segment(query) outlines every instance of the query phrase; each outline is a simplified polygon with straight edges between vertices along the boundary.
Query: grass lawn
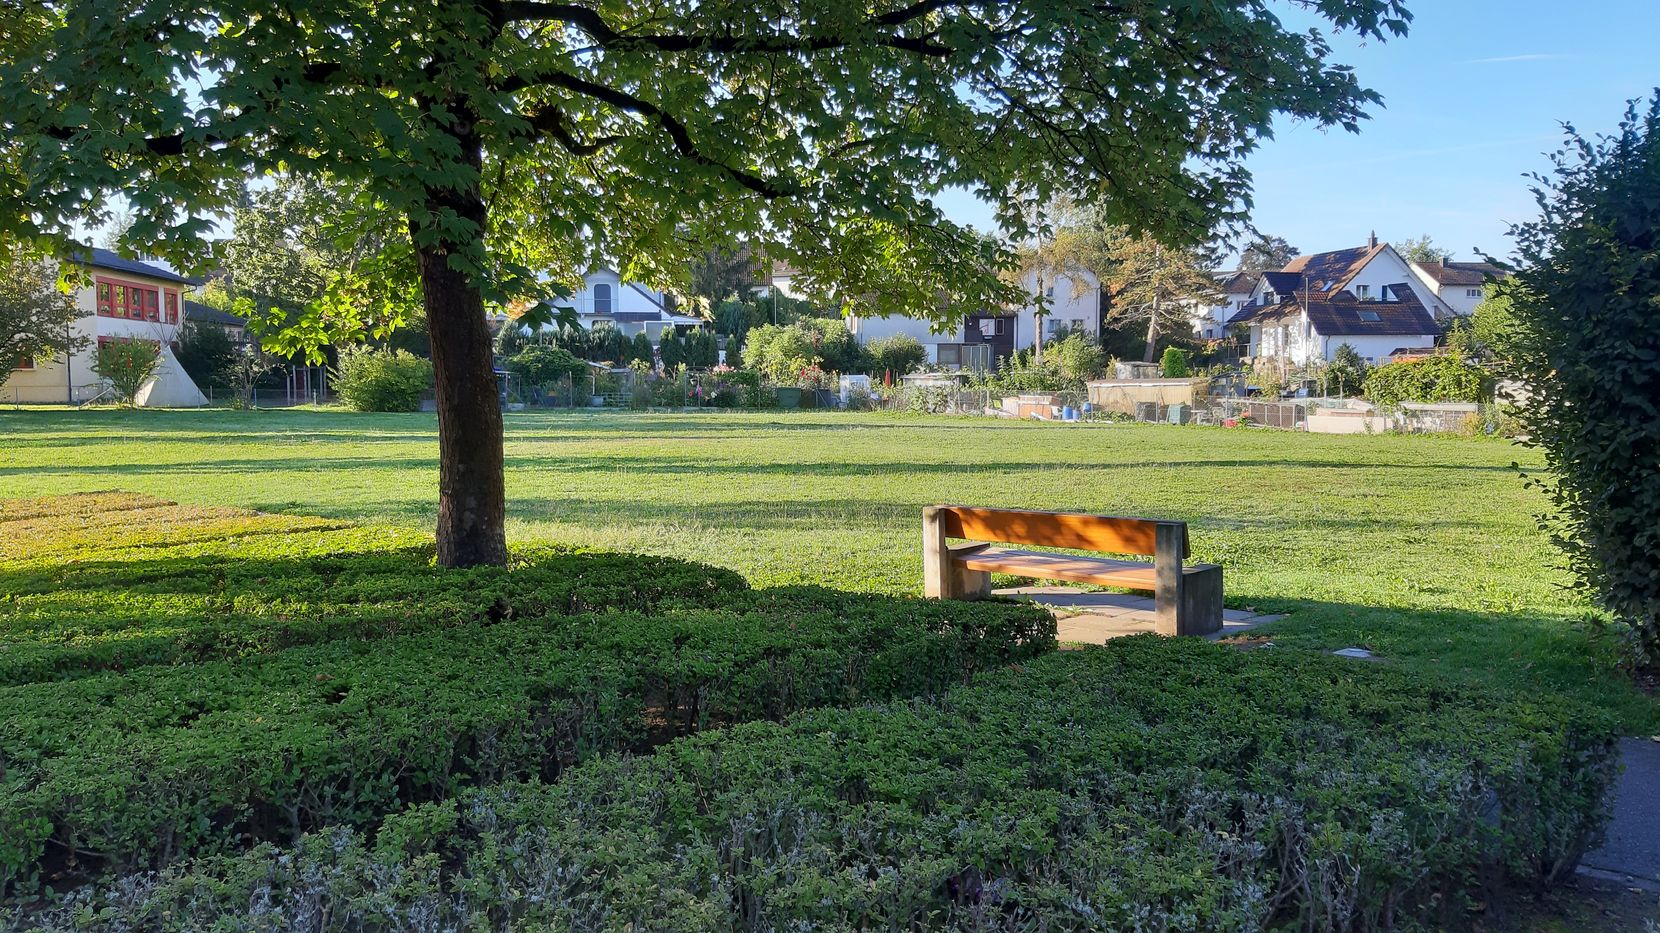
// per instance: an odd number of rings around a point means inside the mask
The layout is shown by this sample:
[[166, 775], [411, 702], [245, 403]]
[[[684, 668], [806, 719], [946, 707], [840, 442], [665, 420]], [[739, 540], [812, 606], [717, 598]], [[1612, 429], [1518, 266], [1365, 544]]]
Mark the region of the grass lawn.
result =
[[[1613, 647], [1583, 624], [1592, 611], [1574, 592], [1536, 518], [1545, 500], [1523, 486], [1511, 464], [1537, 465], [1533, 452], [1486, 439], [1307, 435], [1255, 430], [1106, 425], [1068, 426], [967, 419], [796, 413], [673, 415], [572, 413], [508, 415], [507, 452], [510, 534], [518, 542], [558, 541], [684, 557], [733, 568], [758, 585], [809, 583], [870, 592], [915, 593], [920, 589], [919, 509], [935, 502], [1082, 510], [1190, 521], [1195, 557], [1225, 566], [1229, 604], [1293, 614], [1270, 632], [1280, 644], [1308, 647], [1368, 646], [1394, 663], [1518, 690], [1564, 692], [1619, 712], [1631, 732], [1660, 730], [1660, 708], [1610, 672]], [[424, 528], [433, 520], [436, 491], [436, 423], [433, 415], [364, 415], [330, 411], [200, 412], [0, 412], [0, 498], [110, 489], [149, 493], [188, 504], [223, 504]]]

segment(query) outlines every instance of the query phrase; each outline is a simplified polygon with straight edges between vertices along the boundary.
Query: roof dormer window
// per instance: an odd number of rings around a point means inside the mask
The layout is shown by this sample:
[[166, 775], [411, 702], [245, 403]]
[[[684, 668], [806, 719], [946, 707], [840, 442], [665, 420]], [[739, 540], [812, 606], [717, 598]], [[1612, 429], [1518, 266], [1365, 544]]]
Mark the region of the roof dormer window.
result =
[[1357, 312], [1361, 321], [1372, 323], [1380, 322], [1381, 318], [1378, 312], [1371, 310], [1360, 310]]
[[1357, 298], [1363, 301], [1372, 299], [1370, 285], [1357, 285], [1355, 290]]

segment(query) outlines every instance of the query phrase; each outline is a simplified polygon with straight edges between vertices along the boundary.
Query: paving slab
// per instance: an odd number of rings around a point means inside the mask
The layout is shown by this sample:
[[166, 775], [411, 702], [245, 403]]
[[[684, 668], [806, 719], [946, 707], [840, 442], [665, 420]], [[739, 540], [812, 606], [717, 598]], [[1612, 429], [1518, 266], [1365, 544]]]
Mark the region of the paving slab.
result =
[[1585, 856], [1581, 864], [1582, 871], [1597, 877], [1615, 876], [1650, 891], [1660, 891], [1660, 743], [1648, 738], [1626, 738], [1621, 740], [1620, 753], [1624, 768], [1614, 787], [1613, 815], [1603, 845]]
[[[1060, 586], [1024, 586], [995, 590], [994, 595], [1030, 600], [1046, 607], [1056, 616], [1058, 639], [1063, 642], [1101, 644], [1112, 638], [1156, 631], [1156, 607], [1152, 597], [1125, 593], [1095, 592]], [[1280, 615], [1259, 614], [1249, 610], [1225, 608], [1223, 630], [1206, 637], [1212, 640], [1227, 638], [1279, 619]]]

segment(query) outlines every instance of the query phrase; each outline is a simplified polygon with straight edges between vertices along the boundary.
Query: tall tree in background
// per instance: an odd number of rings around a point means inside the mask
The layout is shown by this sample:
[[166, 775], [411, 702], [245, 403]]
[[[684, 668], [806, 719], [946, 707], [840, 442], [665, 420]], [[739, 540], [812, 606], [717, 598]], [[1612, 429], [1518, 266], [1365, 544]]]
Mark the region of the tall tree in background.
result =
[[1547, 518], [1578, 576], [1628, 632], [1637, 661], [1660, 663], [1660, 328], [1660, 109], [1660, 91], [1643, 111], [1631, 105], [1617, 133], [1593, 142], [1570, 131], [1551, 176], [1536, 176], [1540, 219], [1511, 228], [1517, 251], [1512, 277], [1494, 285], [1487, 324], [1500, 359], [1530, 390], [1521, 407], [1529, 442], [1543, 449], [1550, 472], [1535, 482], [1550, 493], [1559, 515]]
[[8, 377], [13, 369], [26, 360], [44, 361], [84, 348], [88, 340], [73, 333], [72, 325], [80, 315], [74, 295], [58, 287], [57, 264], [33, 250], [0, 240], [0, 384]]
[[1409, 262], [1431, 264], [1450, 258], [1452, 253], [1435, 245], [1427, 233], [1415, 239], [1409, 239], [1393, 244], [1396, 252]]
[[[546, 270], [571, 278], [608, 257], [622, 257], [627, 278], [667, 285], [708, 249], [768, 230], [809, 291], [830, 284], [873, 310], [948, 316], [1015, 297], [998, 276], [1010, 255], [943, 217], [928, 192], [961, 185], [994, 203], [1013, 237], [1022, 238], [1016, 194], [1077, 190], [1119, 222], [1175, 242], [1199, 241], [1222, 223], [1240, 223], [1251, 185], [1242, 161], [1280, 114], [1353, 130], [1378, 95], [1362, 87], [1316, 30], [1288, 30], [1265, 0], [1117, 6], [1082, 0], [983, 3], [970, 0], [806, 0], [785, 6], [728, 0], [290, 0], [274, 15], [270, 0], [49, 0], [25, 6], [0, 37], [0, 228], [67, 247], [76, 223], [102, 220], [112, 191], [127, 194], [137, 215], [129, 240], [187, 267], [198, 267], [212, 218], [241, 204], [250, 179], [273, 173], [328, 176], [363, 186], [343, 225], [398, 217], [407, 237], [385, 239], [381, 274], [332, 290], [331, 311], [294, 322], [303, 342], [397, 321], [396, 294], [418, 279], [432, 346], [439, 424], [438, 559], [447, 566], [506, 562], [502, 438], [485, 305], [541, 292]], [[1401, 0], [1323, 0], [1309, 8], [1333, 27], [1376, 40], [1405, 33], [1409, 17]]]
[[701, 300], [703, 316], [711, 316], [721, 303], [729, 299], [748, 298], [755, 278], [754, 261], [748, 251], [717, 248], [708, 251], [691, 264], [689, 293], [693, 297]]
[[1149, 235], [1134, 236], [1126, 233], [1117, 240], [1110, 253], [1111, 264], [1106, 280], [1112, 296], [1108, 322], [1116, 326], [1144, 327], [1147, 339], [1142, 361], [1151, 363], [1156, 357], [1159, 338], [1190, 326], [1194, 304], [1210, 305], [1222, 300], [1209, 257], [1200, 249], [1168, 246]]
[[1279, 270], [1300, 255], [1300, 251], [1282, 237], [1256, 232], [1241, 253], [1239, 272], [1256, 273]]

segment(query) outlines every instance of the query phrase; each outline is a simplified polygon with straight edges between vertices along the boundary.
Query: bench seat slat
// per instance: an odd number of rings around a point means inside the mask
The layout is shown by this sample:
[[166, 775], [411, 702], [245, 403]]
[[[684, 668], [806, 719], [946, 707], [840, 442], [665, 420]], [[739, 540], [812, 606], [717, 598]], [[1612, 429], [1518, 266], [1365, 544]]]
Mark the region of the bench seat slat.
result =
[[1095, 557], [1085, 557], [1067, 554], [988, 547], [969, 552], [953, 554], [952, 562], [966, 569], [1007, 574], [1040, 579], [1054, 579], [1150, 591], [1155, 590], [1156, 576], [1154, 564]]

